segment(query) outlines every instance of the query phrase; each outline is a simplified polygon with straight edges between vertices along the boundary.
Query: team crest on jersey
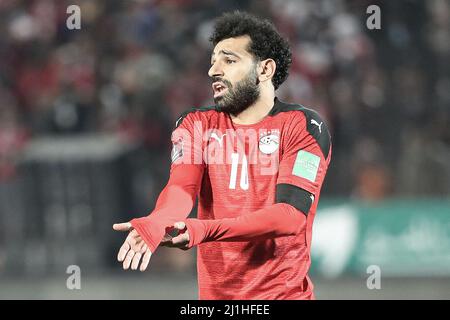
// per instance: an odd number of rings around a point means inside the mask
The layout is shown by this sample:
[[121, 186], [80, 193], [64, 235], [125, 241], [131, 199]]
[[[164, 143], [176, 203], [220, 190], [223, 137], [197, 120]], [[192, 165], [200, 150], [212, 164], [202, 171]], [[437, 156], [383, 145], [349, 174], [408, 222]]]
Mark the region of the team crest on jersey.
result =
[[177, 142], [173, 143], [173, 145], [171, 153], [171, 161], [172, 163], [183, 156], [183, 140], [181, 139], [180, 138]]
[[278, 150], [279, 146], [279, 131], [277, 130], [270, 130], [263, 134], [262, 134], [259, 140], [259, 150], [266, 155], [271, 154]]

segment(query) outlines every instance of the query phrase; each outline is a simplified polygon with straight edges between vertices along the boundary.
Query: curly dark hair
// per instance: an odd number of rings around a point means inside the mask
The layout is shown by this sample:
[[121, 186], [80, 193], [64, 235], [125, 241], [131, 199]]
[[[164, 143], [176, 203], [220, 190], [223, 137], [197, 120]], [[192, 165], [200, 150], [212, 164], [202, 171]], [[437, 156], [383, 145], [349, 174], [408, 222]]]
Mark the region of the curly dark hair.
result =
[[224, 14], [216, 20], [214, 31], [210, 39], [214, 46], [219, 42], [225, 39], [247, 35], [250, 37], [251, 41], [247, 50], [259, 60], [264, 60], [270, 58], [274, 60], [276, 64], [276, 70], [272, 80], [275, 90], [285, 81], [289, 74], [289, 68], [292, 61], [289, 43], [284, 39], [280, 35], [273, 24], [268, 19], [261, 19], [253, 15], [239, 11], [235, 11]]

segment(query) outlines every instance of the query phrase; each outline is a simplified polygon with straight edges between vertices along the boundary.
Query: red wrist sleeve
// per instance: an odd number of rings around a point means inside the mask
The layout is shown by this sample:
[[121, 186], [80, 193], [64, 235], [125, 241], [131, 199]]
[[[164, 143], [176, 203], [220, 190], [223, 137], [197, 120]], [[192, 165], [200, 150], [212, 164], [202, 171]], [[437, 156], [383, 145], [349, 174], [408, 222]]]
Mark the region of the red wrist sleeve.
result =
[[164, 236], [167, 227], [171, 226], [171, 219], [156, 218], [152, 215], [147, 217], [137, 218], [130, 221], [132, 226], [138, 233], [143, 239], [152, 253], [154, 253], [160, 242]]
[[214, 220], [187, 219], [186, 224], [189, 234], [190, 240], [189, 247], [205, 242], [216, 241], [245, 241], [266, 239], [284, 236], [295, 235], [303, 229], [306, 223], [306, 216], [301, 212], [290, 205], [283, 203], [278, 203], [269, 207], [235, 218], [229, 218]]

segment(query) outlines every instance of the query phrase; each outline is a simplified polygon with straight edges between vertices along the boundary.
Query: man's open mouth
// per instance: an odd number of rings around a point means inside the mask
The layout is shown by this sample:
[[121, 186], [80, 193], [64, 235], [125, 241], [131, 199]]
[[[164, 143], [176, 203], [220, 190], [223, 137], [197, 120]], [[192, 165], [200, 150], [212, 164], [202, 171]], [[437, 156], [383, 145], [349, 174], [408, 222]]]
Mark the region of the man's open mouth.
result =
[[220, 82], [214, 82], [212, 85], [213, 92], [214, 94], [214, 98], [218, 97], [224, 94], [228, 89], [228, 87], [224, 84]]

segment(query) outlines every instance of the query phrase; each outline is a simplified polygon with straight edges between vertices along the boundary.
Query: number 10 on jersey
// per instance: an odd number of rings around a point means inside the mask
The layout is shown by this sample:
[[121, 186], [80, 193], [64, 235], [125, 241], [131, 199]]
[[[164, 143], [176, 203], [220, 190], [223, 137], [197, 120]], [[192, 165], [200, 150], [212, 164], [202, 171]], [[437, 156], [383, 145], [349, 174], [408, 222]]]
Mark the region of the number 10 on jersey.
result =
[[[231, 160], [232, 160], [230, 177], [229, 188], [232, 189], [236, 189], [237, 175], [238, 171], [239, 159], [239, 154], [237, 153], [232, 153], [231, 156]], [[249, 186], [248, 177], [248, 164], [247, 159], [245, 154], [244, 153], [241, 166], [240, 181], [240, 188], [244, 190], [248, 190]]]

